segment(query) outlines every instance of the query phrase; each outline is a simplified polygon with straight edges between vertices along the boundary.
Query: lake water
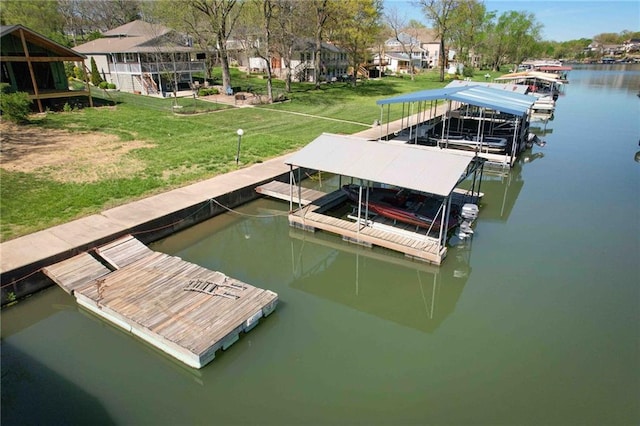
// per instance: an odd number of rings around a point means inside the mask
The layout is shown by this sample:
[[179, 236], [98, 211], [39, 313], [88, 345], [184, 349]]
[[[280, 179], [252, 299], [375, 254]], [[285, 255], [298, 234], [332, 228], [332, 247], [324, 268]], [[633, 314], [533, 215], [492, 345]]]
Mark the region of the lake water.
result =
[[261, 199], [153, 245], [156, 249], [279, 293], [280, 301], [277, 311], [202, 370], [189, 369], [79, 308], [72, 297], [54, 287], [2, 311], [2, 424], [13, 424], [510, 424], [607, 425], [640, 424], [640, 164], [637, 159], [640, 135], [640, 66], [575, 67], [556, 108], [555, 119], [538, 129], [548, 145], [533, 148], [506, 177], [486, 174], [482, 186], [485, 197], [472, 241], [452, 248], [441, 268], [426, 265], [385, 250], [360, 248], [330, 234], [301, 232], [288, 227], [285, 203]]

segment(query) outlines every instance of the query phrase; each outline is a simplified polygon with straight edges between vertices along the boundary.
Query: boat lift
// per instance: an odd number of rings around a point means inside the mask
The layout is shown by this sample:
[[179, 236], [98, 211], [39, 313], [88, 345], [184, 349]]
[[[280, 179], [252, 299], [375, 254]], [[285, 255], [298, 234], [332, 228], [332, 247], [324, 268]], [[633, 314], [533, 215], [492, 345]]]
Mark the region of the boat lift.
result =
[[[427, 151], [411, 145], [400, 145], [381, 141], [375, 142], [353, 137], [325, 133], [290, 157], [287, 162], [290, 166], [290, 207], [289, 220], [291, 225], [310, 230], [321, 229], [342, 235], [346, 239], [361, 244], [387, 247], [413, 257], [439, 264], [446, 255], [448, 213], [452, 206], [452, 197], [461, 195], [454, 193], [460, 183], [472, 176], [471, 188], [467, 192], [468, 200], [477, 201], [480, 196], [480, 187], [485, 159], [478, 157], [471, 157], [442, 152]], [[430, 236], [428, 230], [423, 234], [412, 232], [403, 234], [404, 238], [398, 239], [398, 228], [388, 230], [374, 229], [372, 222], [368, 220], [368, 187], [374, 183], [389, 185], [435, 196], [443, 200], [437, 215], [443, 219], [437, 238]], [[340, 199], [341, 190], [328, 195], [304, 207], [300, 201], [294, 210], [294, 199], [301, 200], [303, 169], [321, 171], [360, 180], [358, 211], [355, 223], [323, 214]], [[470, 222], [467, 222], [466, 236], [471, 235]], [[477, 213], [477, 209], [468, 208], [466, 213]]]

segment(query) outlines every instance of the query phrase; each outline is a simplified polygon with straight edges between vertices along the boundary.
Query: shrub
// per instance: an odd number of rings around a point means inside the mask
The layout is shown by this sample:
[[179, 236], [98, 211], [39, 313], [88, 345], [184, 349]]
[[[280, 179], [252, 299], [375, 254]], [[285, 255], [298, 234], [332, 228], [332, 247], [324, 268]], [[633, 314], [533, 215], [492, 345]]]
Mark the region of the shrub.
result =
[[32, 101], [31, 101], [27, 92], [16, 92], [12, 93], [10, 85], [6, 83], [2, 83], [0, 86], [0, 112], [2, 116], [13, 122], [20, 123], [28, 121], [28, 116], [31, 111], [31, 105]]
[[109, 83], [105, 81], [101, 81], [98, 85], [99, 88], [102, 89], [107, 89], [109, 84]]
[[102, 82], [102, 78], [97, 68], [97, 65], [95, 61], [94, 57], [91, 57], [90, 66], [91, 64], [91, 75], [90, 79], [91, 83], [95, 86], [100, 86], [98, 85]]
[[77, 79], [84, 81], [86, 75], [83, 67], [81, 67], [75, 66], [73, 69], [74, 74]]
[[474, 68], [471, 66], [465, 66], [463, 70], [463, 76], [466, 77], [473, 77], [474, 75]]
[[216, 88], [200, 88], [198, 92], [198, 96], [202, 96], [215, 95], [219, 94], [219, 90]]
[[73, 62], [64, 62], [64, 66], [65, 74], [68, 78], [69, 79], [75, 77], [74, 64]]
[[110, 89], [116, 89], [116, 85], [113, 83], [108, 83], [107, 88]]

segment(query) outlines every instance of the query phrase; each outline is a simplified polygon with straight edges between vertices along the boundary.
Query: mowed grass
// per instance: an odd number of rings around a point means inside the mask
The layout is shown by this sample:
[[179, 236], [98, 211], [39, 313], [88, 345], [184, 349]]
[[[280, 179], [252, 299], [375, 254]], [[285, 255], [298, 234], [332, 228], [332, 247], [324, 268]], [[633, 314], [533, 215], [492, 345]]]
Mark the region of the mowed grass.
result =
[[[0, 169], [0, 232], [3, 241], [92, 214], [114, 206], [231, 171], [236, 169], [237, 128], [243, 130], [239, 168], [243, 167], [299, 149], [324, 132], [351, 134], [365, 129], [382, 116], [376, 100], [404, 93], [444, 86], [437, 79], [437, 73], [429, 73], [412, 80], [408, 78], [389, 78], [359, 82], [355, 88], [346, 83], [325, 84], [317, 91], [312, 84], [295, 84], [287, 102], [250, 108], [233, 108], [217, 107], [208, 113], [176, 115], [171, 112], [166, 99], [142, 98], [138, 95], [119, 94], [116, 107], [89, 108], [69, 113], [48, 113], [44, 118], [35, 116], [29, 126], [64, 129], [74, 132], [100, 132], [116, 135], [124, 146], [130, 141], [144, 141], [149, 147], [135, 149], [125, 154], [144, 164], [143, 168], [132, 173], [122, 170], [122, 177], [81, 183], [55, 181], [42, 170], [35, 173], [22, 173]], [[265, 80], [234, 73], [234, 85], [244, 88], [250, 85], [264, 94]], [[401, 118], [402, 108], [391, 108], [390, 120]], [[193, 98], [180, 99], [180, 105], [195, 105]], [[276, 82], [275, 93], [283, 92], [283, 82]]]

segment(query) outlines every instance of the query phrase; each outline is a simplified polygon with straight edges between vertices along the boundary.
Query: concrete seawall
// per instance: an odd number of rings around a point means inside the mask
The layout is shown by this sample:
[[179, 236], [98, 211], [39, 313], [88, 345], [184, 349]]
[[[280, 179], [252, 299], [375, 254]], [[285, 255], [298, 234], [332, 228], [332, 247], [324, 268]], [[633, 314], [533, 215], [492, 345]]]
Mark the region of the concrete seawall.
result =
[[259, 197], [254, 188], [273, 179], [289, 182], [289, 167], [285, 163], [287, 156], [282, 156], [197, 183], [143, 199], [35, 233], [4, 242], [0, 246], [0, 280], [2, 305], [53, 285], [52, 281], [41, 272], [42, 268], [95, 248], [127, 234], [133, 234], [146, 245], [227, 211], [224, 207], [233, 208]]

